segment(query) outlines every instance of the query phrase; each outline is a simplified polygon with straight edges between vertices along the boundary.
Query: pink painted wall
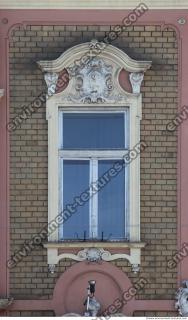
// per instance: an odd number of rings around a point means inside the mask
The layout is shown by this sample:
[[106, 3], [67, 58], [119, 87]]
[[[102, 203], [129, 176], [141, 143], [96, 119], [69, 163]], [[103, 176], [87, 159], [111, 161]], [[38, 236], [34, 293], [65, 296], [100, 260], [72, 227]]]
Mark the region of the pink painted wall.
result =
[[[6, 262], [9, 256], [9, 170], [8, 166], [9, 160], [9, 136], [6, 127], [9, 117], [9, 72], [8, 57], [9, 53], [8, 48], [9, 37], [12, 29], [18, 24], [23, 24], [23, 26], [29, 24], [35, 25], [40, 24], [52, 24], [56, 25], [61, 24], [95, 24], [104, 25], [109, 24], [114, 25], [119, 24], [126, 15], [130, 12], [126, 10], [79, 10], [44, 10], [1, 10], [0, 15], [0, 22], [1, 26], [0, 37], [1, 58], [0, 63], [0, 88], [5, 88], [5, 96], [0, 102], [0, 146], [1, 150], [0, 157], [0, 219], [1, 223], [0, 238], [0, 268], [1, 272], [0, 291], [0, 296], [7, 296], [9, 293], [9, 273], [6, 266]], [[188, 43], [187, 39], [188, 25], [188, 10], [150, 10], [139, 18], [139, 24], [150, 25], [152, 24], [161, 25], [165, 28], [169, 26], [173, 27], [176, 31], [178, 37], [179, 59], [179, 101], [178, 108], [188, 104], [188, 92], [187, 88], [188, 78]], [[178, 245], [179, 249], [187, 240], [188, 228], [188, 216], [187, 212], [188, 204], [188, 198], [187, 194], [188, 186], [188, 150], [187, 146], [188, 136], [188, 122], [185, 121], [178, 129], [178, 240]], [[145, 309], [150, 310], [172, 310], [172, 301], [137, 301], [137, 306], [131, 307], [141, 310]], [[21, 307], [22, 310], [29, 308], [35, 309], [52, 308], [50, 302], [42, 301], [33, 301], [32, 303], [25, 301], [17, 301], [10, 309], [17, 310]], [[188, 258], [184, 258], [180, 264], [179, 262], [178, 272], [177, 287], [182, 279], [188, 279]], [[187, 22], [183, 25], [178, 24], [178, 19], [183, 16]]]

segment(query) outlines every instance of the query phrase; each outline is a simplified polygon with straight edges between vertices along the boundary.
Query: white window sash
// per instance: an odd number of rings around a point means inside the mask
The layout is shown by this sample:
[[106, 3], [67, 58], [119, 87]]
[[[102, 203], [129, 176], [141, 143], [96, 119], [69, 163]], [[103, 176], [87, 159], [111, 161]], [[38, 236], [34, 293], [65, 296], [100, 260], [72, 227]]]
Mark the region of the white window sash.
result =
[[[62, 149], [63, 147], [63, 114], [66, 113], [103, 113], [124, 113], [125, 146], [128, 147], [129, 145], [129, 114], [128, 109], [118, 110], [98, 110], [100, 109], [90, 111], [86, 110], [70, 111], [65, 111], [61, 109], [59, 113], [59, 149], [58, 151], [60, 175], [59, 186], [59, 193], [60, 197], [59, 202], [59, 211], [63, 211], [63, 160], [89, 160], [90, 164], [89, 170], [90, 184], [90, 192], [92, 196], [89, 201], [89, 239], [98, 238], [98, 192], [94, 192], [92, 189], [92, 183], [94, 183], [101, 177], [98, 177], [98, 160], [122, 160], [128, 154], [129, 150], [125, 149], [117, 150], [119, 149], [104, 150], [106, 149], [100, 150], [66, 150]], [[128, 175], [128, 171], [129, 170], [125, 169], [125, 207], [124, 211], [125, 217], [125, 237], [129, 237], [128, 230], [128, 218], [129, 208], [128, 206], [129, 202]], [[60, 239], [63, 239], [63, 230], [64, 226], [62, 225], [59, 231], [59, 235]]]

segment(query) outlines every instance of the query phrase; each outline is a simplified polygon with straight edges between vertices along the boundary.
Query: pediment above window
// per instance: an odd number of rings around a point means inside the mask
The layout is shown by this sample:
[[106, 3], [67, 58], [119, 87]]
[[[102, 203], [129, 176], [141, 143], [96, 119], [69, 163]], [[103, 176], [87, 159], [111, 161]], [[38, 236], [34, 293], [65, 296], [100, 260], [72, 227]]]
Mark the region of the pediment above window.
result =
[[[141, 84], [144, 76], [144, 72], [151, 66], [151, 61], [137, 61], [132, 59], [121, 50], [115, 47], [93, 39], [92, 41], [78, 45], [64, 52], [60, 57], [55, 60], [49, 61], [39, 61], [38, 64], [45, 73], [45, 79], [48, 89], [48, 95], [50, 96], [54, 95], [69, 103], [85, 104], [86, 103], [114, 103], [128, 100], [133, 95], [139, 95]], [[127, 92], [121, 87], [119, 78], [120, 72], [124, 70], [129, 73], [129, 79], [132, 89], [131, 93]], [[64, 87], [67, 85], [65, 90], [57, 94], [57, 90], [60, 86]], [[60, 77], [64, 69], [67, 73]]]

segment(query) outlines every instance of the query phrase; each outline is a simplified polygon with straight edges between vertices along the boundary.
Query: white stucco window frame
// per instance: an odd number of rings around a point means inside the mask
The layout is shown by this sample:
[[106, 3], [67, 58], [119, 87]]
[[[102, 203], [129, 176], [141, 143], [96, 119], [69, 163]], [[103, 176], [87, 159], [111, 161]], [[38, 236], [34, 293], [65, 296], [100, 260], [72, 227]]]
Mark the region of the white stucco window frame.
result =
[[[40, 67], [45, 73], [45, 78], [48, 88], [48, 92], [46, 104], [46, 117], [48, 121], [48, 223], [53, 222], [59, 213], [59, 201], [58, 197], [59, 191], [59, 169], [58, 165], [59, 153], [59, 142], [58, 113], [60, 109], [72, 112], [76, 110], [91, 110], [95, 112], [98, 110], [120, 110], [129, 109], [129, 150], [134, 149], [140, 142], [140, 121], [142, 117], [142, 97], [140, 91], [141, 83], [144, 76], [144, 72], [151, 67], [151, 61], [137, 61], [132, 59], [121, 50], [111, 45], [101, 46], [100, 42], [94, 41], [78, 45], [64, 52], [58, 59], [51, 61], [38, 61]], [[132, 265], [138, 266], [140, 263], [140, 250], [145, 244], [141, 243], [140, 238], [140, 154], [129, 164], [129, 189], [130, 187], [129, 205], [130, 241], [126, 243], [113, 243], [113, 246], [126, 248], [130, 249], [130, 254], [118, 254], [110, 256], [110, 261], [121, 257], [129, 260]], [[100, 257], [105, 256], [100, 250], [106, 246], [110, 248], [112, 244], [91, 242], [80, 243], [78, 242], [66, 243], [58, 242], [58, 227], [53, 232], [49, 234], [48, 243], [44, 245], [48, 251], [48, 264], [53, 266], [65, 257], [80, 261], [85, 258], [79, 256], [80, 252], [76, 255], [71, 253], [58, 253], [59, 248], [87, 248], [90, 250], [97, 247], [100, 252]], [[75, 61], [80, 62], [84, 56], [89, 56], [93, 61], [91, 64], [87, 63], [83, 65], [79, 74], [79, 82], [81, 77], [83, 81], [81, 90], [77, 88], [78, 75], [73, 76], [65, 90], [59, 93], [51, 94], [51, 89], [56, 87], [59, 73], [65, 69], [69, 72], [75, 64]], [[88, 67], [92, 73], [93, 65], [97, 65], [100, 62], [100, 67], [98, 73], [105, 90], [105, 94], [101, 91], [96, 93], [97, 97], [90, 94], [90, 89], [87, 85]], [[126, 70], [129, 74], [130, 81], [132, 88], [132, 93], [126, 92], [121, 86], [119, 82], [119, 75], [122, 69]], [[105, 76], [110, 82], [111, 89], [108, 92], [109, 86], [105, 87], [107, 82]], [[97, 48], [101, 47], [100, 54], [96, 55]]]

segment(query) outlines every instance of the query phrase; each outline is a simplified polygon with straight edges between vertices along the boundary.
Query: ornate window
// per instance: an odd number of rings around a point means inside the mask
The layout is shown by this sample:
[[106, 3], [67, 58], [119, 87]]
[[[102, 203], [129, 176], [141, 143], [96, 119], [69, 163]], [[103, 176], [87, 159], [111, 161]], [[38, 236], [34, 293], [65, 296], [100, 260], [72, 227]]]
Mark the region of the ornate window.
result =
[[[115, 246], [130, 248], [130, 255], [125, 254], [120, 256], [128, 259], [133, 264], [140, 264], [140, 248], [145, 245], [140, 242], [140, 202], [139, 198], [140, 178], [140, 141], [141, 99], [140, 88], [144, 72], [150, 67], [151, 62], [136, 61], [131, 59], [122, 51], [113, 46], [98, 42], [94, 40], [89, 43], [80, 44], [68, 50], [57, 59], [53, 61], [40, 61], [39, 65], [45, 73], [45, 78], [48, 88], [48, 93], [46, 106], [47, 110], [48, 130], [48, 170], [49, 174], [48, 195], [48, 213], [49, 225], [56, 222], [57, 226], [49, 234], [49, 243], [45, 245], [48, 249], [48, 264], [54, 264], [67, 255], [66, 253], [59, 254], [59, 248], [70, 247], [98, 248]], [[129, 73], [129, 77], [132, 88], [131, 93], [125, 91], [120, 85], [119, 76], [122, 69]], [[58, 93], [55, 89], [58, 83], [59, 76], [63, 70], [67, 71], [69, 78], [69, 83], [63, 91]], [[76, 260], [82, 259], [79, 255], [69, 254]], [[104, 258], [104, 252], [100, 251], [98, 255]], [[111, 261], [113, 255], [106, 254]], [[88, 256], [84, 254], [84, 259]]]

